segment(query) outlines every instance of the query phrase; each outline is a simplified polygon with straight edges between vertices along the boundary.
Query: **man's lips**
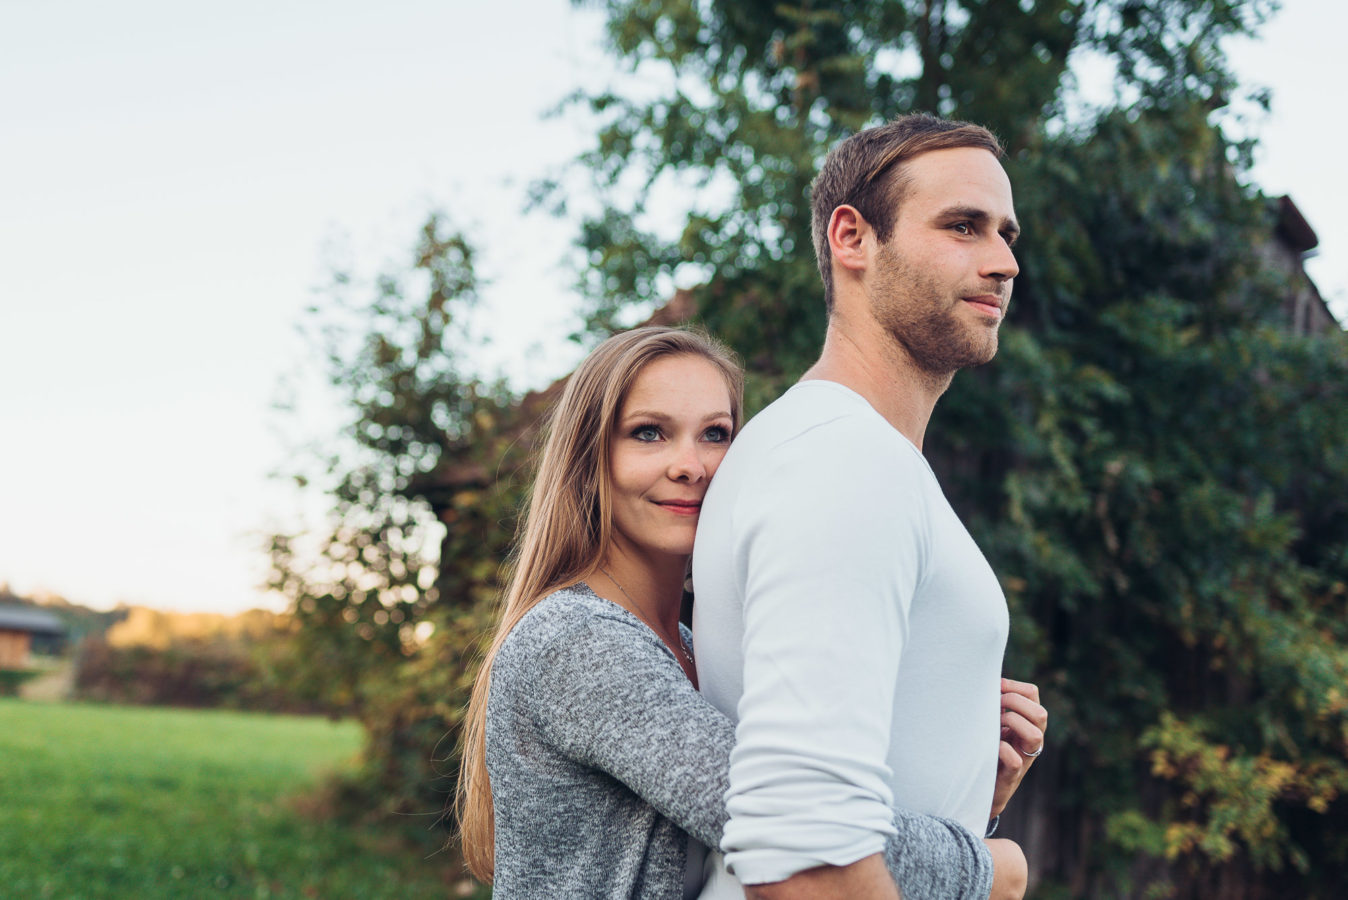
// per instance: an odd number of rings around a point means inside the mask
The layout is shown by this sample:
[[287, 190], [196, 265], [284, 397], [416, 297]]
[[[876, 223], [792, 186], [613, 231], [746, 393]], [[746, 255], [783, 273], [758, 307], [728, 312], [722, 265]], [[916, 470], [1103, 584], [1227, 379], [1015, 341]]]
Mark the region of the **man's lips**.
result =
[[997, 318], [1001, 318], [1003, 314], [1003, 306], [1001, 298], [995, 295], [986, 294], [963, 298], [964, 301], [982, 314]]
[[674, 513], [682, 515], [696, 515], [700, 510], [702, 503], [698, 500], [667, 500], [665, 501], [653, 501], [658, 505]]

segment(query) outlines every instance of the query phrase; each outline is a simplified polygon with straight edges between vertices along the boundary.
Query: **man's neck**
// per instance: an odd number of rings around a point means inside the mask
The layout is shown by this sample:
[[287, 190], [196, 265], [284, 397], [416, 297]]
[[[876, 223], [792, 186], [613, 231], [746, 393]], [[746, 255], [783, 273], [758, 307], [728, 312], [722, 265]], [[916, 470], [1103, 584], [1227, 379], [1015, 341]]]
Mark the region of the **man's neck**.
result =
[[951, 383], [954, 373], [939, 375], [922, 370], [902, 345], [873, 321], [850, 322], [836, 314], [830, 320], [820, 359], [803, 375], [801, 380], [824, 380], [836, 382], [856, 392], [896, 429], [921, 450], [927, 425], [937, 401]]

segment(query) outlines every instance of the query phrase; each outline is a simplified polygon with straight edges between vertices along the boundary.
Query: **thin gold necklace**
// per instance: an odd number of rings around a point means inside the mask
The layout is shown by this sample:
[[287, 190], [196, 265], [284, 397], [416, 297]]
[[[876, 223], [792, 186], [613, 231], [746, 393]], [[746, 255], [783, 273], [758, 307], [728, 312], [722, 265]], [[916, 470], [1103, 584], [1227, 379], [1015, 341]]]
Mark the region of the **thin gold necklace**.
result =
[[[641, 608], [626, 590], [621, 583], [617, 581], [605, 567], [599, 566], [600, 570], [619, 590], [628, 601], [638, 615], [659, 637], [663, 632], [642, 612]], [[680, 652], [690, 665], [695, 665], [694, 658], [683, 642], [680, 633], [680, 638], [677, 643]]]

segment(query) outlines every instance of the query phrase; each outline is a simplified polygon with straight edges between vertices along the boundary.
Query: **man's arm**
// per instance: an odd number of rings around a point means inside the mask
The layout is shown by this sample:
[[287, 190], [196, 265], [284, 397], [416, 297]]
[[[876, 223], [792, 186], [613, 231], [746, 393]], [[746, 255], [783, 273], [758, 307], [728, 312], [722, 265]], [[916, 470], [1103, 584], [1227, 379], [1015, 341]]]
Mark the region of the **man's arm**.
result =
[[[899, 900], [901, 895], [894, 883], [882, 857], [877, 855], [843, 867], [826, 866], [806, 870], [780, 882], [746, 887], [746, 900], [849, 900]], [[1017, 843], [1004, 839], [986, 839], [985, 843], [993, 859], [994, 876], [987, 893], [978, 892], [978, 897], [987, 896], [989, 900], [1023, 900], [1027, 886], [1028, 876], [1027, 860]]]
[[[909, 609], [929, 540], [925, 522], [925, 501], [916, 488], [896, 476], [894, 447], [876, 447], [875, 429], [846, 417], [793, 442], [790, 450], [766, 462], [736, 499], [736, 554], [744, 568], [743, 687], [727, 797], [730, 819], [722, 845], [730, 868], [745, 885], [778, 883], [822, 865], [842, 870], [884, 850], [887, 839], [896, 834], [889, 763], [898, 668], [907, 638]], [[810, 878], [843, 877], [825, 868]]]
[[746, 900], [825, 900], [829, 898], [852, 898], [856, 900], [899, 900], [900, 896], [881, 855], [876, 854], [845, 866], [825, 866], [804, 870], [781, 882], [746, 886]]
[[[898, 900], [900, 895], [881, 856], [876, 855], [843, 867], [824, 866], [806, 870], [780, 882], [746, 887], [746, 900], [831, 900], [835, 897], [862, 900]], [[1028, 880], [1027, 861], [1020, 847], [1012, 841], [1004, 839], [986, 839], [985, 843], [993, 859], [994, 875], [987, 896], [989, 900], [1023, 900]]]
[[1027, 861], [1021, 848], [1014, 841], [993, 838], [984, 840], [993, 857], [994, 877], [988, 900], [1022, 900], [1027, 889], [1028, 875]]
[[[881, 857], [869, 857], [849, 866], [836, 867], [828, 866], [805, 870], [783, 881], [746, 887], [747, 900], [844, 900], [855, 897], [905, 897], [909, 900], [953, 900], [958, 897], [973, 900], [1023, 900], [1028, 883], [1028, 864], [1019, 845], [1008, 839], [984, 839], [981, 844], [991, 862], [986, 870], [976, 869], [972, 876], [957, 857], [934, 864], [931, 859], [923, 859], [915, 866], [895, 862], [901, 853], [892, 838], [879, 868], [873, 862]], [[895, 885], [895, 880], [906, 885], [902, 892]], [[963, 829], [956, 823], [950, 823], [956, 829]]]

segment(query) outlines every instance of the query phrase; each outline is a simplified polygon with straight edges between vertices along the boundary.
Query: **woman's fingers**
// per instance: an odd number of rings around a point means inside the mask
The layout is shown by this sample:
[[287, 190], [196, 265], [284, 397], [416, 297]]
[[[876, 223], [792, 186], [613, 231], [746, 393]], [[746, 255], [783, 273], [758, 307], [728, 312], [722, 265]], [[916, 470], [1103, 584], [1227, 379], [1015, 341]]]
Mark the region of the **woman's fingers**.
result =
[[1001, 706], [1004, 711], [1016, 712], [1042, 730], [1046, 730], [1048, 719], [1048, 713], [1045, 707], [1038, 702], [1037, 698], [1032, 698], [1022, 693], [1010, 691], [1004, 691], [1001, 696]]
[[1001, 680], [1001, 691], [1004, 693], [1015, 693], [1026, 697], [1037, 703], [1039, 702], [1039, 690], [1036, 684], [1026, 682], [1022, 682], [1003, 677]]
[[1001, 721], [1003, 732], [1003, 740], [1009, 743], [1023, 754], [1032, 754], [1044, 745], [1044, 731], [1035, 724], [1017, 712], [1011, 711], [1004, 711], [1001, 717]]
[[1030, 761], [1011, 744], [1004, 739], [999, 745], [999, 769], [1014, 774], [1018, 773], [1019, 769]]
[[1003, 678], [1001, 701], [1002, 710], [1001, 723], [1002, 738], [1023, 754], [1035, 754], [1043, 747], [1047, 726], [1048, 712], [1039, 702], [1039, 691], [1035, 684]]

